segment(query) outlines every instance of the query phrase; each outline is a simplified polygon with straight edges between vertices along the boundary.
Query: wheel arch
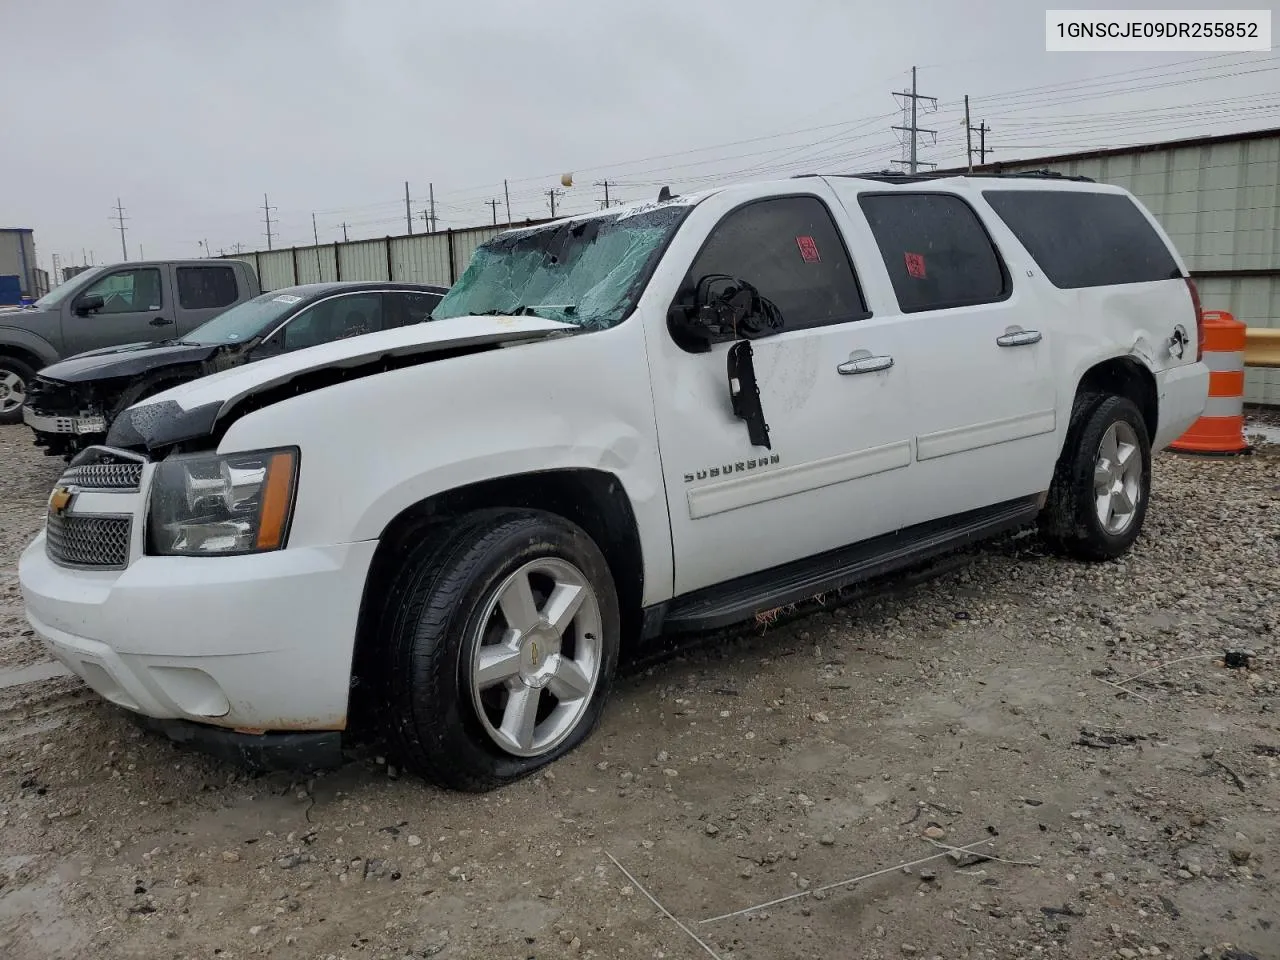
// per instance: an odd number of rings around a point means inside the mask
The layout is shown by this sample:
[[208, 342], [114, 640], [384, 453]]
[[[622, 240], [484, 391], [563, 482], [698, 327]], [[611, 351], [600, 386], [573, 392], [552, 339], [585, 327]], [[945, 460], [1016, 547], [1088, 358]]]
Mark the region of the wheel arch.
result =
[[5, 343], [0, 345], [0, 358], [10, 358], [26, 365], [36, 372], [47, 365], [38, 355], [28, 349], [14, 345]]
[[511, 475], [472, 483], [433, 495], [402, 510], [384, 527], [368, 573], [362, 597], [352, 662], [352, 715], [360, 713], [361, 687], [378, 684], [379, 652], [384, 639], [376, 634], [377, 602], [405, 545], [417, 538], [429, 536], [451, 519], [477, 510], [499, 508], [538, 510], [556, 514], [580, 526], [590, 536], [605, 556], [617, 590], [622, 626], [622, 647], [625, 652], [640, 636], [644, 582], [644, 560], [637, 519], [621, 480], [609, 471], [587, 468], [568, 468]]
[[1099, 393], [1126, 397], [1132, 401], [1142, 414], [1149, 438], [1154, 441], [1159, 422], [1159, 402], [1157, 386], [1154, 374], [1145, 364], [1132, 356], [1124, 355], [1109, 358], [1095, 363], [1083, 372], [1078, 381], [1072, 403], [1072, 409], [1085, 395]]

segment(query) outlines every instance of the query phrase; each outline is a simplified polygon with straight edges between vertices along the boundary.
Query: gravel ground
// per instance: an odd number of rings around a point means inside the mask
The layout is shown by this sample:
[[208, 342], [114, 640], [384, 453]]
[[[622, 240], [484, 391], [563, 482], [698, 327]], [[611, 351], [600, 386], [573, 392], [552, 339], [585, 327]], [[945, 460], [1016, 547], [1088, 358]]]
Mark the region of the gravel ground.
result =
[[[316, 779], [252, 778], [144, 733], [69, 677], [40, 678], [48, 663], [25, 629], [13, 570], [18, 552], [38, 528], [56, 465], [36, 455], [22, 428], [0, 428], [0, 602], [0, 958], [486, 958], [1020, 958], [1280, 958], [1280, 686], [1276, 672], [1280, 595], [1280, 446], [1261, 445], [1253, 457], [1208, 461], [1160, 455], [1146, 535], [1125, 561], [1092, 567], [1044, 556], [1034, 538], [1013, 538], [972, 552], [923, 583], [902, 583], [783, 623], [763, 624], [638, 667], [622, 679], [599, 732], [545, 775], [483, 797], [434, 792], [362, 749], [341, 769]], [[902, 870], [898, 865], [982, 840], [988, 860], [943, 857]], [[705, 951], [652, 905], [647, 889], [707, 943]], [[734, 918], [699, 921], [802, 892], [805, 896]], [[1223, 648], [1249, 650], [1248, 668], [1225, 666]], [[886, 872], [854, 885], [823, 887], [879, 870]]]

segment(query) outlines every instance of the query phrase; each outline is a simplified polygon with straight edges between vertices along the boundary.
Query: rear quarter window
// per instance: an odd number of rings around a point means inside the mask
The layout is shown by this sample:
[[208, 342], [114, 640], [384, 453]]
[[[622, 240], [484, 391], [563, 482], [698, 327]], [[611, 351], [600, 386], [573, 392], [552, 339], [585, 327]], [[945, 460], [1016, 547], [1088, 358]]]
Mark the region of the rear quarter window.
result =
[[1071, 289], [1158, 281], [1182, 277], [1172, 253], [1134, 202], [1127, 195], [1078, 191], [988, 190], [982, 194], [997, 215], [1006, 224], [1056, 288]]

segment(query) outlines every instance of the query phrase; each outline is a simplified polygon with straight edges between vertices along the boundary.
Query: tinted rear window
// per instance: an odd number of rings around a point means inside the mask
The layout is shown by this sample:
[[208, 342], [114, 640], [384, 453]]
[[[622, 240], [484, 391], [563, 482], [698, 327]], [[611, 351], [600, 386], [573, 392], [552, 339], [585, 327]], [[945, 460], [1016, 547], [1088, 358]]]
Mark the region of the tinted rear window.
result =
[[1168, 248], [1133, 201], [1126, 195], [1072, 191], [987, 190], [983, 195], [1000, 218], [1004, 221], [1056, 287], [1070, 289], [1165, 280], [1182, 276]]

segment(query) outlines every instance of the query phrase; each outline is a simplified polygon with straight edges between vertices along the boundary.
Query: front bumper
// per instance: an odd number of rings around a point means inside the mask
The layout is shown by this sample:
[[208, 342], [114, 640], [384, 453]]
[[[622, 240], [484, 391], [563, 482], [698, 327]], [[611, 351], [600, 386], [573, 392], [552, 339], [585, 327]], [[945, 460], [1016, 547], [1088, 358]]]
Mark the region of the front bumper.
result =
[[18, 572], [29, 623], [53, 655], [107, 700], [143, 716], [166, 721], [187, 721], [246, 733], [340, 731], [346, 726], [354, 638], [364, 586], [376, 541], [292, 549], [256, 555], [208, 558], [145, 556], [136, 549], [124, 570], [71, 569], [54, 563], [47, 554], [43, 531], [21, 555]]
[[144, 728], [165, 736], [173, 742], [192, 747], [217, 759], [251, 771], [308, 770], [328, 769], [340, 765], [342, 758], [341, 732], [283, 733], [253, 735], [180, 720], [163, 720], [132, 714]]
[[100, 415], [82, 416], [43, 414], [34, 410], [29, 406], [23, 406], [23, 421], [36, 432], [41, 433], [75, 436], [105, 434], [107, 427], [105, 418]]

